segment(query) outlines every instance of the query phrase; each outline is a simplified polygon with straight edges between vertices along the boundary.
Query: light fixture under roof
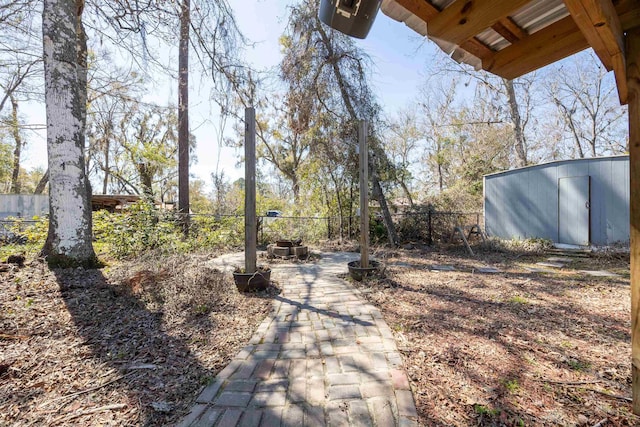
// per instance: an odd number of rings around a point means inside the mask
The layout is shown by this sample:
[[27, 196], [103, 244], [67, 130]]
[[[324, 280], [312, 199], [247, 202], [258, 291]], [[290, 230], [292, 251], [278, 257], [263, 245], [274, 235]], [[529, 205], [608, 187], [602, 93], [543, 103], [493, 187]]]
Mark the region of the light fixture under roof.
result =
[[350, 36], [363, 39], [367, 36], [372, 26], [381, 4], [381, 0], [321, 0], [319, 11], [319, 17], [321, 21], [332, 28]]

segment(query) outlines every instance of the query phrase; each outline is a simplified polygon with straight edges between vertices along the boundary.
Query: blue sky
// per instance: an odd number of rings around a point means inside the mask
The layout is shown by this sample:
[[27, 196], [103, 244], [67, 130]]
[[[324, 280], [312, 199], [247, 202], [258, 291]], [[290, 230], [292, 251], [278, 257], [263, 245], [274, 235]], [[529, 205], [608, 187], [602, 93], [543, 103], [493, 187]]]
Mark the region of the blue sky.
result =
[[[388, 115], [415, 98], [419, 87], [423, 84], [425, 71], [429, 61], [433, 59], [436, 50], [435, 45], [421, 37], [401, 23], [395, 21], [380, 12], [367, 39], [355, 42], [373, 58], [374, 67], [371, 83], [378, 100]], [[255, 2], [242, 2], [231, 0], [241, 32], [251, 41], [255, 43], [255, 47], [244, 52], [245, 60], [258, 69], [267, 69], [277, 65], [281, 57], [278, 41], [286, 26], [288, 16], [287, 5], [296, 3], [291, 0], [259, 0]], [[219, 125], [208, 97], [208, 89], [196, 83], [197, 78], [192, 78], [190, 101], [191, 130], [196, 136], [198, 144], [197, 155], [199, 162], [190, 169], [192, 174], [208, 183], [218, 161], [218, 139]], [[26, 168], [39, 167], [46, 168], [46, 143], [42, 133], [31, 138], [23, 163]], [[235, 168], [240, 152], [231, 148], [221, 148], [219, 163], [226, 176], [233, 180], [243, 175], [243, 167]], [[165, 103], [177, 98], [175, 88], [159, 82], [154, 89], [153, 101]], [[29, 106], [25, 112], [32, 123], [44, 123], [44, 106]], [[227, 132], [231, 131], [233, 123], [227, 123]]]

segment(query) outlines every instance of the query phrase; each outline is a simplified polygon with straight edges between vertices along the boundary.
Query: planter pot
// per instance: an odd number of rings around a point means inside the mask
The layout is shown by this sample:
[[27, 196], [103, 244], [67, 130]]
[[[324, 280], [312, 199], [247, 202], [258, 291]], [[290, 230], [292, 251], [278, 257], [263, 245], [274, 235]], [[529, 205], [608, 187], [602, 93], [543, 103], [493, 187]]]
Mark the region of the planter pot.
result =
[[290, 248], [291, 254], [299, 258], [303, 258], [307, 257], [309, 253], [308, 248], [307, 246], [294, 246]]
[[261, 290], [264, 290], [270, 282], [271, 269], [262, 269], [262, 268], [254, 273], [233, 272], [235, 285], [240, 292], [249, 292]]
[[348, 262], [348, 267], [349, 273], [352, 278], [357, 281], [362, 281], [363, 278], [371, 275], [375, 275], [379, 271], [381, 264], [380, 262], [371, 260], [369, 262], [369, 267], [365, 268], [360, 267], [360, 260]]

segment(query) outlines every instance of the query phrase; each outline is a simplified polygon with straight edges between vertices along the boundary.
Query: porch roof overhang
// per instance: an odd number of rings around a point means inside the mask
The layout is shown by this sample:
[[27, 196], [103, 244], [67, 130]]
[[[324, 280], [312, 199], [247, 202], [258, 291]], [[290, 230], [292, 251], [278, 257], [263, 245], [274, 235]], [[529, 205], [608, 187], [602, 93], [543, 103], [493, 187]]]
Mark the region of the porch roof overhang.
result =
[[590, 47], [592, 47], [606, 69], [614, 72], [620, 100], [624, 105], [627, 101], [628, 90], [627, 84], [624, 34], [626, 30], [640, 26], [640, 1], [636, 0], [415, 0], [383, 0], [381, 8], [386, 15], [405, 24], [418, 33], [428, 37], [455, 60], [509, 79], [516, 78]]

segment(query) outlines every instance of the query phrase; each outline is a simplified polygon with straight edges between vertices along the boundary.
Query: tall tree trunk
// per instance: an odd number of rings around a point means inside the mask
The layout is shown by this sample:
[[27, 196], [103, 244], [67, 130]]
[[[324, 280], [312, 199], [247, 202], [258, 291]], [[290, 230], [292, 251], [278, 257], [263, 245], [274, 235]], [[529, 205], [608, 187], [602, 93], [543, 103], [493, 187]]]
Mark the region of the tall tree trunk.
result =
[[589, 147], [590, 145], [591, 153], [592, 157], [597, 157], [597, 131], [595, 128], [598, 122], [594, 117], [593, 119], [593, 123], [592, 136], [593, 137], [588, 140]]
[[584, 158], [585, 156], [581, 145], [580, 138], [578, 131], [573, 120], [572, 114], [562, 102], [558, 99], [554, 97], [554, 102], [561, 111], [566, 121], [569, 126], [573, 136], [576, 148], [579, 158]]
[[[391, 216], [386, 202], [386, 198], [378, 180], [377, 174], [375, 172], [375, 165], [370, 162], [371, 174], [371, 178], [374, 188], [378, 187], [379, 191], [377, 196], [383, 213], [383, 217], [390, 219], [385, 221], [385, 225], [389, 236], [395, 239], [390, 239], [390, 243], [396, 245], [398, 240], [394, 225], [391, 220]], [[354, 125], [359, 119], [347, 90], [346, 84], [340, 68], [335, 60], [331, 60], [331, 65], [337, 80], [342, 99]], [[329, 38], [318, 19], [317, 18], [318, 30], [325, 45], [330, 59], [334, 58], [334, 52]]]
[[372, 168], [373, 172], [372, 171], [373, 177], [372, 175], [373, 189], [372, 187], [373, 197], [379, 202], [380, 206], [383, 216], [383, 221], [387, 230], [387, 234], [389, 243], [395, 246], [398, 246], [399, 239], [393, 223], [391, 215], [379, 181], [376, 176], [375, 169], [376, 168]]
[[300, 186], [299, 179], [296, 173], [291, 173], [289, 177], [292, 182], [292, 190], [294, 198], [294, 204], [296, 205], [296, 209], [298, 209], [298, 207], [300, 199]]
[[142, 162], [137, 164], [138, 170], [140, 177], [143, 194], [149, 198], [149, 200], [153, 201], [154, 197], [152, 186], [153, 178], [153, 173], [150, 167], [146, 163]]
[[108, 147], [106, 151], [105, 149], [105, 164], [103, 170], [104, 174], [103, 183], [102, 194], [107, 194], [109, 178], [110, 178], [109, 159]]
[[189, 196], [189, 127], [188, 108], [189, 42], [190, 20], [190, 0], [182, 0], [180, 18], [179, 62], [178, 120], [179, 124], [178, 135], [178, 170], [179, 168], [178, 179], [179, 194], [178, 201], [178, 210], [183, 216], [183, 229], [186, 235], [188, 232], [188, 216], [190, 207]]
[[41, 253], [52, 263], [73, 263], [89, 265], [95, 263], [95, 254], [92, 245], [92, 230], [90, 192], [84, 158], [84, 137], [86, 113], [86, 40], [81, 22], [82, 0], [45, 0], [42, 17], [44, 62], [48, 161], [50, 180], [49, 200], [50, 212], [48, 236]]
[[415, 206], [414, 205], [414, 202], [411, 194], [405, 182], [402, 179], [398, 180], [398, 181], [404, 193], [408, 200], [411, 207]]
[[16, 98], [11, 93], [10, 98], [12, 107], [11, 124], [12, 132], [15, 144], [13, 160], [13, 166], [11, 184], [11, 193], [15, 194], [19, 194], [21, 190], [19, 179], [21, 160], [21, 154], [23, 143], [20, 132], [18, 117], [18, 103]]
[[522, 167], [527, 166], [528, 162], [527, 155], [526, 143], [521, 117], [519, 111], [513, 80], [503, 79], [504, 84], [508, 95], [508, 104], [509, 102], [511, 120], [514, 126], [515, 140], [515, 148], [518, 162], [518, 167]]
[[338, 206], [338, 211], [339, 216], [338, 218], [340, 234], [339, 241], [342, 242], [343, 236], [343, 210], [342, 201], [340, 195], [340, 188], [333, 172], [334, 171], [330, 171], [330, 176], [334, 184], [336, 195], [336, 199]]
[[354, 227], [353, 223], [354, 213], [355, 215], [353, 203], [354, 197], [354, 189], [355, 181], [352, 176], [352, 179], [349, 185], [348, 212], [349, 212], [348, 231], [348, 236], [350, 240], [354, 234], [353, 227]]
[[42, 194], [44, 191], [49, 181], [49, 170], [47, 169], [41, 178], [36, 187], [34, 191], [34, 194]]
[[112, 135], [112, 126], [110, 121], [105, 132], [104, 141], [104, 158], [103, 173], [104, 171], [103, 183], [102, 194], [107, 194], [108, 188], [108, 184], [110, 177], [110, 142]]

